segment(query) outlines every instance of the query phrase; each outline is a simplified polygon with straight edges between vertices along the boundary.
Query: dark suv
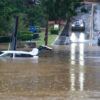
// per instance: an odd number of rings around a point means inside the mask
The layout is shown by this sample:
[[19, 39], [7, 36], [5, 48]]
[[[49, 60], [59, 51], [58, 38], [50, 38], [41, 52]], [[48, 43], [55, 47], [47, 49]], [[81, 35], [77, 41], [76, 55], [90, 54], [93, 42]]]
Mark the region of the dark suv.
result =
[[78, 21], [74, 21], [71, 25], [72, 32], [73, 31], [84, 31], [85, 29], [85, 24], [83, 20], [76, 20]]

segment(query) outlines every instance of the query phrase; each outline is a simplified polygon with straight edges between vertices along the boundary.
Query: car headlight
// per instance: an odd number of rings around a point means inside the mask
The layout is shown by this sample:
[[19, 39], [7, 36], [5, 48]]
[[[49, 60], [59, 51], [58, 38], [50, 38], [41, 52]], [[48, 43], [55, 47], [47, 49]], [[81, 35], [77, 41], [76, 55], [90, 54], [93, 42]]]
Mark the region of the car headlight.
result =
[[79, 26], [83, 27], [85, 25], [82, 24]]
[[75, 24], [72, 24], [72, 27], [75, 27]]

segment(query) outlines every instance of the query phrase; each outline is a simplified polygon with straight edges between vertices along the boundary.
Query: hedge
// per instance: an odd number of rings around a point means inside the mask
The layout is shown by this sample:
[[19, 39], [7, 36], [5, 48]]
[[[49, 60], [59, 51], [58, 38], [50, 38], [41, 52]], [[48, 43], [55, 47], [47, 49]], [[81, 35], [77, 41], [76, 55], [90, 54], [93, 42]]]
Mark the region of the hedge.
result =
[[39, 38], [39, 33], [26, 32], [22, 32], [18, 33], [18, 36], [17, 36], [19, 40], [25, 41], [26, 40], [30, 40]]
[[58, 34], [59, 30], [57, 30], [51, 29], [50, 32], [52, 34], [58, 35], [56, 34]]
[[22, 34], [24, 35], [19, 35], [18, 38], [18, 40], [22, 40], [23, 41], [28, 40], [32, 40], [32, 36], [34, 35], [28, 34]]
[[[30, 33], [25, 32], [24, 31], [22, 35], [22, 32], [20, 35], [18, 32], [17, 39], [23, 41], [35, 39], [39, 38], [39, 34], [37, 33], [33, 33], [35, 34], [28, 32]], [[11, 37], [9, 36], [0, 36], [0, 43], [4, 43], [11, 42]]]
[[6, 43], [11, 41], [11, 37], [9, 36], [0, 36], [0, 43]]

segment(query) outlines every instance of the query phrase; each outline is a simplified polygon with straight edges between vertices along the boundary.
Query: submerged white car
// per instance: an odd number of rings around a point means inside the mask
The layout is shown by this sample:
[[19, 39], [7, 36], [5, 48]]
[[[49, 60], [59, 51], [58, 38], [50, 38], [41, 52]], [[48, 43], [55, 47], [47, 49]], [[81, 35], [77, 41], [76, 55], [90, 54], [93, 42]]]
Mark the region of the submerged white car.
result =
[[24, 58], [28, 57], [31, 58], [38, 55], [39, 50], [37, 48], [33, 48], [33, 50], [29, 52], [25, 51], [13, 51], [7, 50], [9, 51], [1, 51], [0, 54], [0, 58], [2, 57], [11, 58], [9, 57], [14, 58], [21, 57], [19, 58], [23, 57], [21, 58], [25, 57]]

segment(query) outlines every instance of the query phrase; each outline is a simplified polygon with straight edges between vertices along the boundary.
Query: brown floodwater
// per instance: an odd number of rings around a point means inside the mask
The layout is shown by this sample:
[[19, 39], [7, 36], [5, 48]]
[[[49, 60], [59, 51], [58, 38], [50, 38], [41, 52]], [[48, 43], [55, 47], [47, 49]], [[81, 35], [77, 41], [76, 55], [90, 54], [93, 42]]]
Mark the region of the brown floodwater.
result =
[[95, 100], [100, 99], [100, 51], [99, 53], [100, 48], [98, 47], [84, 47], [84, 45], [83, 44], [79, 46], [73, 44], [69, 46], [57, 46], [53, 47], [53, 51], [51, 52], [45, 52], [44, 54], [40, 54], [38, 58], [37, 57], [33, 59], [4, 59], [6, 58], [0, 59], [0, 100]]

